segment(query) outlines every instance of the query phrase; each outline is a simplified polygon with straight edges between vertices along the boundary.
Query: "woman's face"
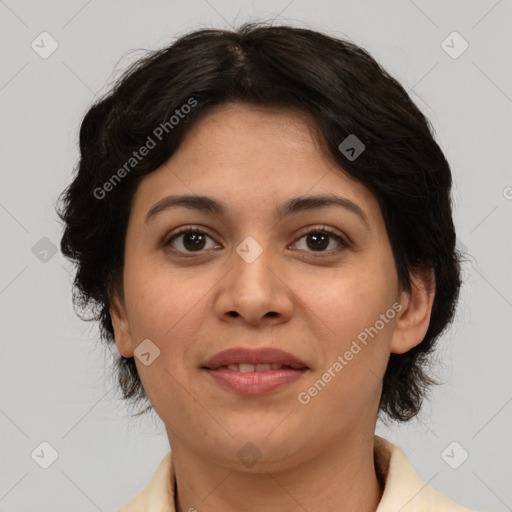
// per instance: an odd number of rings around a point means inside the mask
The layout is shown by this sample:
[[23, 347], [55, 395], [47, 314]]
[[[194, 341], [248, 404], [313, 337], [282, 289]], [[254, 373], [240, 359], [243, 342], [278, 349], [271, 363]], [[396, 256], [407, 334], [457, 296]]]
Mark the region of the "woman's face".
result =
[[[243, 450], [260, 454], [274, 469], [302, 460], [337, 442], [373, 433], [384, 374], [390, 351], [403, 352], [422, 339], [421, 333], [411, 336], [399, 328], [410, 296], [399, 289], [393, 257], [383, 219], [375, 196], [363, 185], [347, 177], [323, 156], [308, 128], [308, 121], [289, 112], [238, 104], [223, 104], [196, 124], [167, 163], [143, 179], [134, 197], [126, 236], [123, 301], [116, 301], [112, 309], [117, 347], [126, 358], [134, 355], [147, 397], [166, 426], [172, 448], [185, 447], [227, 466], [239, 464]], [[266, 366], [254, 367], [266, 374], [246, 373], [251, 367], [217, 370], [204, 368], [206, 360], [229, 348], [255, 349], [264, 347], [281, 348], [303, 363], [306, 369], [269, 370]], [[166, 197], [204, 196], [225, 206], [223, 213], [166, 204]], [[327, 195], [342, 199], [346, 205], [333, 205], [281, 210], [291, 199]], [[201, 233], [176, 235], [183, 228], [197, 230]]]

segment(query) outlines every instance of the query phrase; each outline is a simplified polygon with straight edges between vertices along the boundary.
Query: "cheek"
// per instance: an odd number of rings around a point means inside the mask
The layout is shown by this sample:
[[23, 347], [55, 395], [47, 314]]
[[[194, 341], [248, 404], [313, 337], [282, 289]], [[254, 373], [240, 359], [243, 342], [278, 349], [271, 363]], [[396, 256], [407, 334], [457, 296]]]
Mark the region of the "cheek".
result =
[[205, 294], [208, 288], [208, 283], [203, 278], [186, 271], [167, 268], [156, 265], [146, 265], [145, 268], [134, 268], [131, 272], [127, 269], [127, 294], [132, 299], [127, 305], [131, 315], [130, 319], [132, 329], [140, 335], [151, 338], [151, 336], [163, 342], [169, 336], [173, 336], [173, 331], [182, 327], [184, 320], [192, 313], [194, 308]]
[[362, 264], [348, 268], [338, 269], [328, 274], [304, 276], [298, 273], [295, 279], [301, 300], [324, 324], [326, 333], [331, 337], [347, 340], [372, 325], [391, 307], [396, 296], [396, 285], [395, 274], [391, 271], [381, 262], [376, 262], [372, 264]]
[[349, 418], [356, 418], [366, 414], [373, 414], [377, 405], [389, 356], [389, 347], [396, 319], [396, 311], [392, 308], [394, 301], [393, 288], [378, 280], [378, 276], [371, 280], [367, 273], [367, 279], [360, 280], [353, 276], [338, 280], [336, 286], [332, 285], [320, 299], [309, 295], [310, 304], [316, 301], [317, 310], [323, 321], [330, 328], [328, 337], [318, 340], [318, 345], [324, 352], [324, 363], [308, 384], [312, 387], [303, 389], [303, 398], [311, 401], [306, 410], [314, 417], [321, 418], [327, 409], [334, 420], [342, 424]]
[[151, 265], [133, 270], [127, 282], [127, 294], [132, 299], [127, 306], [130, 313], [130, 329], [134, 348], [143, 340], [148, 339], [158, 347], [159, 353], [158, 358], [150, 366], [146, 366], [136, 359], [137, 367], [146, 392], [157, 409], [163, 394], [163, 400], [175, 403], [179, 399], [181, 390], [179, 383], [186, 384], [197, 358], [197, 340], [201, 340], [201, 347], [209, 343], [209, 331], [204, 329], [205, 320], [211, 313], [211, 298], [209, 294], [222, 276], [190, 269], [180, 269]]
[[189, 407], [190, 397], [185, 390], [189, 388], [187, 364], [192, 364], [189, 353], [194, 347], [193, 341], [199, 338], [198, 332], [205, 317], [204, 305], [207, 299], [208, 281], [205, 276], [191, 276], [181, 270], [171, 272], [167, 269], [150, 264], [145, 268], [134, 269], [127, 281], [127, 295], [132, 299], [127, 306], [130, 312], [130, 330], [135, 347], [143, 340], [148, 339], [158, 348], [158, 355], [150, 365], [146, 365], [135, 357], [138, 372], [147, 396], [158, 415], [165, 415], [168, 409], [184, 411]]
[[348, 395], [356, 390], [358, 395], [370, 396], [377, 392], [386, 368], [389, 355], [389, 347], [396, 320], [396, 312], [392, 307], [396, 300], [397, 284], [393, 260], [386, 258], [386, 251], [382, 251], [381, 257], [362, 259], [357, 264], [345, 269], [339, 269], [328, 279], [322, 279], [322, 286], [317, 288], [305, 282], [303, 288], [306, 292], [301, 296], [310, 309], [322, 320], [321, 325], [326, 336], [317, 341], [324, 351], [325, 367], [321, 371], [331, 370], [338, 378], [332, 378], [331, 390], [341, 399], [348, 399]]

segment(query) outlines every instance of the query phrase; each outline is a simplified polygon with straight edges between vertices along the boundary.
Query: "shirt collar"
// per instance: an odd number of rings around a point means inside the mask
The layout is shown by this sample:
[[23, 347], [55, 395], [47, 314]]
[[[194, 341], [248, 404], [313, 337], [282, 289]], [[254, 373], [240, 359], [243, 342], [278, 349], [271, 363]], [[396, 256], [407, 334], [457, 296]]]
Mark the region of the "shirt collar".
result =
[[[399, 447], [380, 437], [374, 435], [374, 457], [376, 470], [380, 479], [384, 484], [384, 491], [376, 512], [427, 512], [444, 510], [442, 512], [473, 512], [469, 509], [461, 506], [437, 491], [431, 486], [419, 478], [403, 452]], [[161, 461], [151, 479], [141, 492], [120, 508], [116, 512], [176, 512], [174, 504], [176, 479], [170, 450]]]

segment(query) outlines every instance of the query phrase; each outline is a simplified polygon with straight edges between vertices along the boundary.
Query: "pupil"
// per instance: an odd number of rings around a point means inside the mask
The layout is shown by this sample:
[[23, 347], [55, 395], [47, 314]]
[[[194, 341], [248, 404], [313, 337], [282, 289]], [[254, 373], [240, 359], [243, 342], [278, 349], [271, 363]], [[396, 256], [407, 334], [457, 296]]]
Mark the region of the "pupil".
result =
[[[185, 234], [183, 243], [187, 250], [192, 249], [202, 248], [202, 244], [204, 244], [204, 237], [199, 233], [190, 233], [186, 235]], [[191, 241], [191, 243], [187, 242]]]
[[[308, 240], [313, 240], [316, 242], [309, 248], [318, 249], [325, 249], [328, 245], [328, 236], [325, 234], [319, 233], [315, 233], [317, 234], [310, 234], [308, 238]], [[322, 238], [323, 239], [321, 242], [320, 239]], [[316, 243], [319, 242], [319, 240], [320, 244]]]

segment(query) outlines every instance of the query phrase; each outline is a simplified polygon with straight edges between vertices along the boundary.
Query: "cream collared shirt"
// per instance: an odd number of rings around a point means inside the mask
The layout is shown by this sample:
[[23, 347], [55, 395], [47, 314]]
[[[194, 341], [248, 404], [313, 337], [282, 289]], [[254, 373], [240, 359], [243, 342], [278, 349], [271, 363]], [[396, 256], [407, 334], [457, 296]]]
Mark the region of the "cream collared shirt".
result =
[[[385, 483], [384, 491], [376, 512], [476, 512], [458, 504], [446, 496], [435, 490], [432, 486], [420, 479], [402, 451], [399, 447], [378, 436], [374, 436], [374, 452], [376, 468]], [[175, 475], [171, 455], [169, 451], [162, 460], [150, 481], [141, 492], [120, 508], [116, 512], [175, 512], [174, 498]]]

